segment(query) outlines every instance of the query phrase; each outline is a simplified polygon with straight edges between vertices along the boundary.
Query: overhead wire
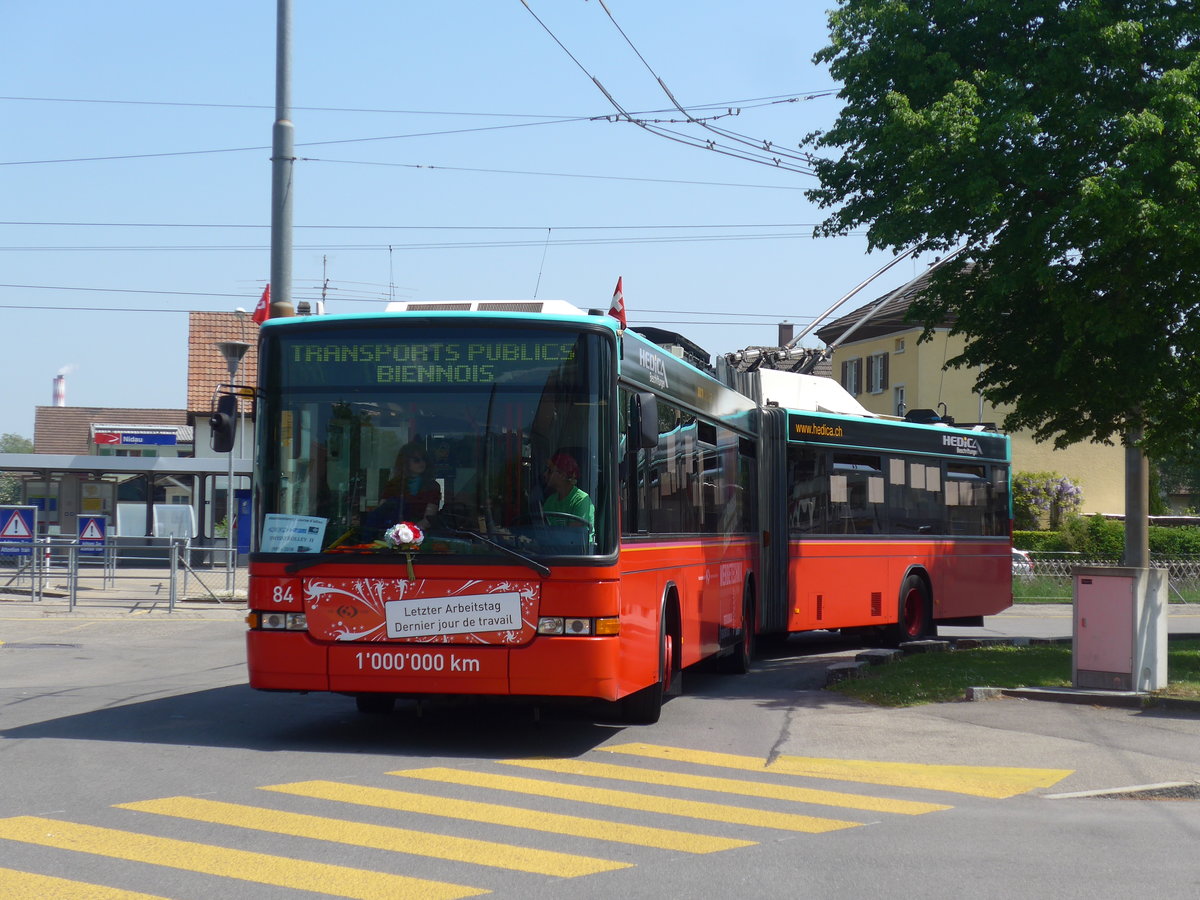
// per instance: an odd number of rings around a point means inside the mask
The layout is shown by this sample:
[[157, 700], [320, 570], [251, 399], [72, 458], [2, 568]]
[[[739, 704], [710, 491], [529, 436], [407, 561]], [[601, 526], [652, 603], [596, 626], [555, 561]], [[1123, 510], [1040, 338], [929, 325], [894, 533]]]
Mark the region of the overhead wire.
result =
[[[102, 293], [244, 299], [249, 303], [260, 289], [256, 284], [254, 291], [245, 293], [209, 292], [51, 285], [0, 284], [0, 288], [32, 290], [51, 290], [67, 292]], [[788, 318], [787, 314], [771, 313], [715, 312], [705, 310], [645, 308], [639, 312], [646, 315], [701, 315], [710, 317], [709, 321], [694, 322], [682, 322], [678, 324], [711, 324], [711, 317], [746, 319], [760, 319], [774, 321]], [[344, 302], [385, 302], [389, 299], [385, 285], [379, 285], [379, 292], [351, 291], [347, 293], [369, 295], [365, 297], [342, 296], [343, 290], [334, 282], [327, 286], [320, 284], [297, 291], [297, 299], [320, 299], [322, 288], [337, 295], [334, 299]], [[195, 311], [184, 308], [158, 308], [86, 307], [75, 306], [24, 304], [0, 304], [0, 308], [10, 309], [112, 311], [131, 311], [182, 312]], [[747, 323], [760, 326], [763, 322]], [[350, 284], [364, 284], [360, 282], [346, 282]]]
[[[199, 156], [217, 154], [239, 154], [253, 150], [271, 150], [269, 145], [260, 144], [252, 146], [230, 146], [205, 150], [176, 150], [160, 152], [153, 154], [116, 154], [108, 156], [77, 156], [57, 158], [53, 160], [14, 160], [0, 161], [0, 166], [47, 166], [51, 163], [70, 162], [112, 162], [118, 160], [155, 160], [159, 158], [178, 156]], [[477, 132], [510, 130], [510, 128], [526, 128], [542, 125], [561, 125], [565, 122], [594, 121], [586, 116], [580, 118], [558, 119], [536, 122], [517, 122], [513, 125], [487, 125], [476, 128], [449, 128], [451, 130], [418, 132], [407, 134], [383, 134], [368, 138], [340, 138], [332, 140], [308, 140], [296, 143], [295, 146], [329, 146], [333, 144], [365, 144], [382, 140], [400, 140], [410, 138], [444, 137], [448, 134], [465, 134]]]
[[[374, 142], [483, 132], [539, 126], [601, 121], [611, 121], [610, 115], [564, 116], [554, 117], [531, 114], [527, 117], [541, 120], [457, 129], [320, 141], [297, 142], [295, 147], [305, 147]], [[162, 158], [262, 151], [269, 151], [272, 147], [265, 145], [146, 153], [45, 159], [0, 161], [0, 166], [38, 165]], [[235, 104], [207, 104], [165, 103], [153, 101], [78, 101], [64, 100], [61, 102], [105, 102], [156, 105], [241, 107]], [[440, 115], [519, 117], [518, 114], [507, 114], [431, 112], [425, 114]], [[761, 98], [767, 105], [801, 99], [788, 97]], [[645, 111], [630, 113], [622, 110], [622, 115], [628, 118], [647, 115]], [[389, 112], [382, 110], [342, 110], [314, 107], [334, 111], [359, 112]], [[27, 99], [53, 100], [55, 98], [24, 98], [0, 97], [0, 100]], [[394, 111], [398, 114], [421, 114], [416, 111]], [[823, 95], [819, 92], [810, 96]], [[697, 108], [718, 108], [714, 106]]]
[[716, 182], [691, 180], [599, 175], [579, 173], [571, 173], [493, 169], [375, 161], [341, 160], [310, 157], [299, 157], [298, 161], [435, 170], [478, 173], [573, 178], [698, 186], [730, 187], [774, 190], [804, 190], [798, 186]]
[[[123, 313], [153, 313], [186, 314], [193, 312], [228, 312], [228, 310], [198, 310], [191, 308], [71, 306], [65, 307], [61, 305], [11, 304], [0, 303], [0, 309], [35, 311]], [[639, 318], [638, 325], [712, 325], [710, 318], [693, 319], [645, 319]], [[776, 321], [788, 319], [788, 315], [768, 317], [771, 321], [749, 322], [744, 321], [722, 323], [722, 328], [743, 327], [762, 328]], [[678, 315], [697, 315], [707, 317], [713, 315], [707, 311], [678, 311]], [[297, 300], [320, 300], [319, 291], [310, 296], [295, 296]], [[389, 302], [387, 297], [383, 297], [377, 302], [384, 303]], [[352, 302], [342, 298], [336, 298], [341, 302]]]
[[[597, 1], [615, 28], [657, 83], [663, 92], [678, 111], [688, 117], [688, 121], [713, 133], [745, 145], [790, 158], [799, 162], [808, 163], [808, 158], [803, 155], [780, 149], [771, 142], [753, 139], [735, 132], [713, 126], [702, 118], [695, 117], [679, 103], [662, 78], [653, 68], [616, 19], [604, 0]], [[811, 168], [805, 168], [804, 174], [816, 174]]]
[[[433, 231], [542, 231], [549, 227], [559, 231], [597, 230], [647, 230], [721, 228], [816, 228], [818, 223], [789, 223], [689, 223], [667, 224], [617, 225], [412, 225], [348, 224], [330, 225], [294, 224], [293, 229], [334, 230], [408, 230]], [[269, 223], [175, 223], [153, 222], [96, 222], [30, 221], [0, 221], [0, 226], [108, 227], [161, 228], [266, 229], [270, 227]]]
[[[621, 119], [659, 136], [699, 149], [705, 149], [716, 153], [805, 175], [816, 175], [811, 167], [793, 165], [778, 157], [765, 157], [759, 153], [728, 146], [711, 139], [700, 139], [659, 126], [639, 118], [625, 109], [596, 76], [592, 74], [534, 11], [527, 0], [519, 0], [538, 24], [600, 91], [617, 111]], [[691, 124], [700, 124], [696, 118], [684, 111]]]
[[[641, 245], [811, 239], [810, 232], [772, 232], [760, 234], [667, 235], [661, 236], [594, 238], [568, 238], [555, 241], [556, 247], [585, 246], [618, 246]], [[544, 240], [506, 240], [408, 243], [403, 245], [391, 243], [332, 243], [293, 245], [296, 251], [337, 251], [424, 250], [492, 249], [497, 248], [542, 247]], [[0, 247], [0, 252], [234, 252], [240, 251], [262, 252], [270, 249], [269, 245], [17, 245]]]
[[[291, 106], [294, 111], [334, 112], [371, 114], [444, 116], [547, 119], [570, 118], [601, 119], [603, 115], [581, 117], [564, 114], [550, 114], [392, 109], [306, 106]], [[274, 105], [173, 101], [157, 101], [122, 99], [0, 96], [0, 101], [11, 101], [160, 106], [190, 108], [273, 110]], [[817, 97], [835, 93], [833, 89], [801, 92], [695, 105], [692, 109], [719, 109], [731, 107], [750, 108]], [[667, 109], [637, 111], [636, 115], [648, 115], [669, 112]]]

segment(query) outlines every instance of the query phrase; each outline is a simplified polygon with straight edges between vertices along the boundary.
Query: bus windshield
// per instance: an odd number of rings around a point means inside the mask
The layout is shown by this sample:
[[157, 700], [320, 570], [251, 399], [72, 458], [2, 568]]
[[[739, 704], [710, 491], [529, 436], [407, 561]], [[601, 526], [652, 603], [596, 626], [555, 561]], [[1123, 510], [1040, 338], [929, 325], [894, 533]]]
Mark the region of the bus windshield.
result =
[[421, 556], [592, 556], [613, 553], [616, 529], [611, 470], [615, 457], [614, 342], [610, 332], [547, 325], [543, 328], [414, 324], [380, 318], [367, 325], [352, 321], [284, 324], [264, 332], [260, 405], [259, 551], [263, 552], [379, 554], [394, 551], [398, 524], [416, 525], [422, 535]]

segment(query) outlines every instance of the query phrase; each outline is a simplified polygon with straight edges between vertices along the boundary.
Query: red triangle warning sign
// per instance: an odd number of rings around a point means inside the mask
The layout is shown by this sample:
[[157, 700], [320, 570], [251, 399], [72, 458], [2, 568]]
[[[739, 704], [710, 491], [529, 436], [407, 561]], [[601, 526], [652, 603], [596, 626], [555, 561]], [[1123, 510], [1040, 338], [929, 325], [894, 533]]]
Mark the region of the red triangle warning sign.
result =
[[25, 520], [18, 511], [14, 510], [9, 519], [0, 532], [0, 538], [19, 539], [27, 539], [32, 537], [31, 531]]
[[88, 519], [86, 524], [80, 535], [80, 540], [104, 540], [104, 535], [96, 519]]

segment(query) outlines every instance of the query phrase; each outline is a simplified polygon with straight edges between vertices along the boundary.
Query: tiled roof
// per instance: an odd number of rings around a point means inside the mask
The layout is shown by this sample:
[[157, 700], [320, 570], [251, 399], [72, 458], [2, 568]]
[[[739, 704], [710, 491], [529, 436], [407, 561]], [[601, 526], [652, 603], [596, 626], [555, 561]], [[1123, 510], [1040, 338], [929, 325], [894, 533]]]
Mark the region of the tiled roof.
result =
[[36, 406], [35, 411], [34, 440], [35, 452], [41, 454], [87, 455], [93, 452], [91, 441], [91, 424], [121, 422], [136, 426], [188, 426], [188, 419], [186, 410], [160, 409], [107, 408], [70, 406]]
[[187, 390], [187, 410], [194, 413], [209, 412], [214, 408], [214, 391], [219, 384], [226, 384], [230, 381], [228, 368], [224, 358], [214, 344], [221, 341], [242, 341], [251, 344], [238, 369], [237, 382], [244, 385], [255, 385], [257, 374], [257, 345], [259, 326], [248, 314], [231, 312], [194, 311], [189, 314]]
[[[874, 339], [891, 333], [910, 331], [921, 326], [906, 321], [906, 315], [914, 299], [928, 288], [932, 270], [927, 270], [900, 293], [893, 297], [852, 334], [850, 341]], [[885, 294], [817, 329], [815, 335], [826, 344], [832, 343], [853, 326], [874, 306], [889, 295]], [[940, 324], [953, 325], [953, 317]]]

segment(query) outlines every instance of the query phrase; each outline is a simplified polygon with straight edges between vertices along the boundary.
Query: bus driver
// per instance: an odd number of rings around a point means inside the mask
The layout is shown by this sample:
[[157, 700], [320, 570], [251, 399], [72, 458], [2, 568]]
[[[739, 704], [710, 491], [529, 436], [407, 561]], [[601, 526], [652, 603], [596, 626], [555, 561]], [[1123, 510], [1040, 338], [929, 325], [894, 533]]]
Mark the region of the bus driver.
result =
[[[543, 502], [543, 509], [549, 516], [550, 524], [573, 524], [586, 523], [590, 533], [594, 531], [594, 505], [587, 493], [577, 486], [580, 471], [578, 462], [569, 453], [559, 452], [548, 463], [545, 470], [545, 479], [549, 494]], [[553, 513], [561, 513], [574, 518], [569, 520], [561, 516], [555, 517]]]

